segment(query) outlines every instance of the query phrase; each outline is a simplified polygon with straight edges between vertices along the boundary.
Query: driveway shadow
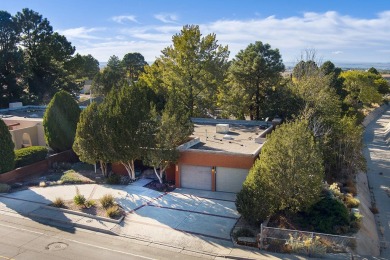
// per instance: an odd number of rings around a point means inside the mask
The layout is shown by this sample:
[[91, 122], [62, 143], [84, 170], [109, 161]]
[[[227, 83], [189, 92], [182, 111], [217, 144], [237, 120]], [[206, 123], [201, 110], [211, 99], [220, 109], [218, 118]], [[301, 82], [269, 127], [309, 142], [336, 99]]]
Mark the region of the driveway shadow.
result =
[[75, 233], [75, 228], [71, 225], [66, 223], [72, 222], [72, 216], [71, 216], [60, 211], [46, 209], [42, 207], [48, 205], [53, 202], [51, 201], [35, 191], [34, 189], [28, 189], [24, 190], [11, 193], [0, 193], [0, 208], [1, 214], [11, 216], [20, 215], [36, 222], [64, 231], [71, 233]]

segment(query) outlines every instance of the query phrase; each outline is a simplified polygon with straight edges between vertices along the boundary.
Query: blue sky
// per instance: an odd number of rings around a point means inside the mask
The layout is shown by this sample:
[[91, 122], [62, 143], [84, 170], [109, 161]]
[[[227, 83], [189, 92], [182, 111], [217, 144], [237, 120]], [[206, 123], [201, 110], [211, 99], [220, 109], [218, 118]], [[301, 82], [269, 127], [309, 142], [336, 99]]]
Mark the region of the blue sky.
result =
[[243, 0], [239, 1], [199, 0], [194, 1], [178, 0], [131, 1], [109, 0], [69, 0], [65, 1], [51, 0], [0, 0], [0, 10], [8, 11], [12, 15], [26, 7], [38, 12], [49, 20], [54, 29], [67, 37], [81, 54], [91, 54], [100, 61], [107, 61], [112, 54], [122, 58], [127, 52], [139, 52], [144, 55], [147, 61], [152, 62], [159, 56], [162, 49], [171, 44], [171, 37], [180, 31], [184, 24], [199, 24], [202, 34], [215, 33], [219, 43], [229, 46], [231, 59], [238, 51], [258, 40], [280, 50], [283, 60], [287, 62], [296, 62], [304, 49], [315, 49], [319, 59], [337, 62], [390, 62], [390, 0], [355, 1], [345, 0], [340, 1], [332, 0]]

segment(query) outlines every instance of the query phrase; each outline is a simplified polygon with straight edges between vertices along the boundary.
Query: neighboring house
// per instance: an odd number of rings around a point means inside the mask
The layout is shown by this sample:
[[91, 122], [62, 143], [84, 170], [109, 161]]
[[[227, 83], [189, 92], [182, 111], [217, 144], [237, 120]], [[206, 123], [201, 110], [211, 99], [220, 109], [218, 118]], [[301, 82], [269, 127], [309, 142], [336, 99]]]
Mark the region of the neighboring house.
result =
[[46, 107], [40, 106], [24, 106], [19, 102], [15, 103], [11, 103], [9, 109], [0, 109], [0, 116], [8, 127], [15, 145], [15, 149], [19, 149], [24, 147], [35, 146], [45, 146], [46, 144], [44, 136], [43, 121], [43, 114]]
[[42, 118], [26, 118], [14, 116], [7, 118], [2, 118], [5, 123], [8, 127], [12, 137], [12, 139], [15, 145], [15, 150], [18, 149], [31, 146], [45, 146], [46, 144], [44, 136], [44, 131], [42, 123]]
[[92, 80], [86, 80], [84, 83], [83, 87], [80, 92], [82, 94], [86, 94], [90, 93], [90, 91], [92, 84]]

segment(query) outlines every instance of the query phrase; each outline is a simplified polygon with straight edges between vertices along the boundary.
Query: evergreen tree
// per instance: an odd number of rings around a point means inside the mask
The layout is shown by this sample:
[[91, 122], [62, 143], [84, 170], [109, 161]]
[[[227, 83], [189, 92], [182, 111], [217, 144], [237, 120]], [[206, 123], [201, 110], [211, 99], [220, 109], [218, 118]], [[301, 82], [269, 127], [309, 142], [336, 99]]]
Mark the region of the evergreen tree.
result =
[[137, 159], [142, 159], [146, 154], [148, 148], [153, 140], [153, 135], [150, 118], [150, 106], [146, 96], [146, 90], [136, 84], [128, 85], [126, 84], [117, 91], [113, 90], [109, 93], [107, 97], [101, 105], [101, 110], [105, 128], [105, 135], [108, 137], [106, 149], [109, 155], [107, 159], [112, 162], [120, 162], [126, 169], [131, 179], [135, 179], [135, 174], [134, 161]]
[[222, 89], [222, 93], [219, 98], [219, 102], [229, 114], [233, 114], [242, 119], [248, 114], [252, 120], [259, 120], [263, 117], [270, 116], [265, 114], [266, 106], [268, 106], [268, 97], [267, 93], [271, 91], [279, 82], [281, 78], [281, 72], [284, 71], [284, 66], [278, 49], [271, 49], [270, 44], [264, 44], [257, 40], [254, 44], [250, 44], [245, 50], [241, 50], [232, 61], [228, 71], [228, 85]]
[[198, 26], [188, 25], [183, 27], [180, 33], [172, 37], [173, 44], [162, 51], [162, 55], [155, 62], [156, 66], [146, 72], [142, 77], [144, 82], [157, 83], [159, 87], [163, 88], [168, 95], [171, 91], [176, 93], [179, 102], [183, 104], [189, 112], [191, 116], [200, 116], [204, 115], [208, 112], [214, 112], [218, 87], [223, 83], [225, 72], [227, 68], [227, 61], [229, 53], [228, 48], [220, 45], [217, 42], [215, 34], [210, 34], [202, 37]]
[[104, 176], [107, 176], [107, 164], [109, 156], [109, 150], [106, 148], [109, 147], [106, 133], [105, 132], [106, 127], [104, 118], [102, 116], [100, 111], [100, 107], [94, 102], [81, 112], [79, 121], [77, 125], [75, 140], [73, 144], [73, 149], [78, 156], [80, 160], [87, 163], [94, 164], [97, 162], [100, 162], [101, 169]]
[[181, 105], [181, 103], [177, 103], [173, 96], [171, 97], [168, 102], [163, 112], [161, 118], [155, 110], [151, 115], [155, 123], [150, 125], [155, 129], [154, 137], [152, 145], [148, 151], [147, 155], [144, 159], [144, 163], [145, 163], [153, 167], [156, 175], [161, 183], [165, 171], [170, 164], [176, 163], [179, 157], [179, 152], [176, 147], [183, 143], [184, 143], [193, 132], [193, 124], [190, 119], [189, 115]]
[[0, 174], [14, 169], [15, 161], [14, 144], [12, 140], [12, 138], [7, 126], [1, 118], [0, 120], [0, 159]]
[[256, 162], [250, 171], [244, 183], [243, 188], [237, 196], [237, 208], [245, 218], [256, 221], [262, 220], [266, 217], [278, 211], [283, 211], [296, 212], [307, 208], [314, 204], [318, 199], [322, 188], [322, 182], [324, 175], [324, 170], [322, 156], [321, 152], [306, 121], [295, 121], [297, 122], [287, 123], [280, 126], [269, 136], [267, 141], [263, 146], [260, 158]]
[[25, 68], [24, 66], [23, 53], [17, 46], [19, 39], [19, 32], [17, 24], [15, 20], [8, 12], [0, 11], [0, 107], [7, 107], [9, 102], [18, 101], [23, 93], [23, 73]]
[[71, 149], [73, 144], [80, 113], [80, 109], [78, 105], [72, 96], [68, 92], [64, 91], [58, 91], [54, 96], [47, 107], [43, 119], [43, 123], [45, 134], [45, 138], [47, 143], [49, 147], [53, 149], [54, 151], [59, 152]]
[[142, 54], [138, 53], [127, 53], [123, 58], [121, 62], [122, 66], [125, 71], [125, 77], [131, 81], [138, 81], [138, 78], [141, 73], [144, 72], [144, 68], [147, 64]]

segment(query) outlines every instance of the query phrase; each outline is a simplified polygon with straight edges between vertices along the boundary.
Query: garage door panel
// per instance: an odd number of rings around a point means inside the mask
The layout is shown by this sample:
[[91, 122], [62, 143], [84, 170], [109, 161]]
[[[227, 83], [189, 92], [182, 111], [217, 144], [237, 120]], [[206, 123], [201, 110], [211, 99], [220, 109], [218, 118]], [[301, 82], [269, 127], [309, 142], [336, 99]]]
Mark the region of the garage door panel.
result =
[[233, 192], [237, 193], [238, 192], [242, 189], [242, 185], [246, 178], [249, 172], [249, 169], [229, 168], [221, 167], [217, 167], [216, 170], [216, 191]]
[[198, 189], [205, 190], [210, 190], [212, 189], [211, 172], [211, 167], [205, 166], [182, 165], [181, 165], [180, 169], [181, 175], [181, 187], [186, 188]]

